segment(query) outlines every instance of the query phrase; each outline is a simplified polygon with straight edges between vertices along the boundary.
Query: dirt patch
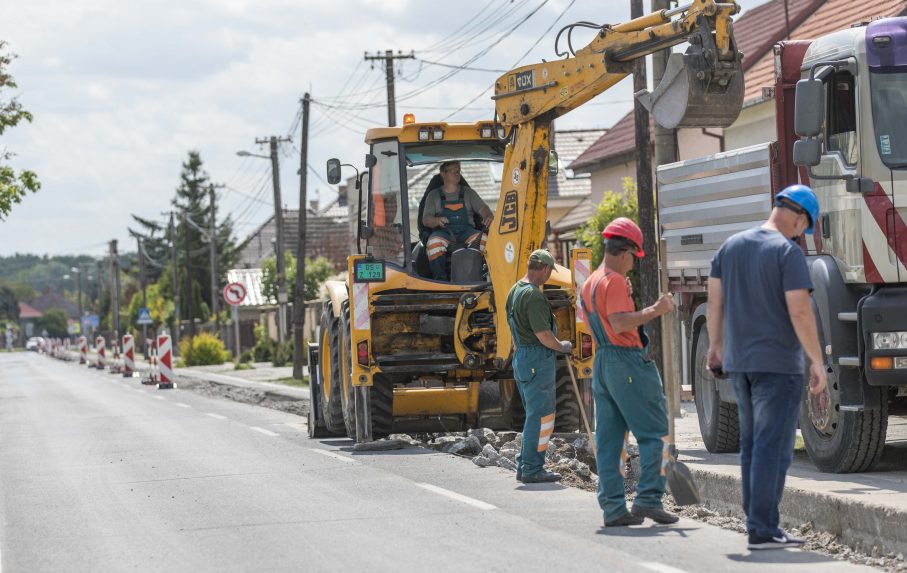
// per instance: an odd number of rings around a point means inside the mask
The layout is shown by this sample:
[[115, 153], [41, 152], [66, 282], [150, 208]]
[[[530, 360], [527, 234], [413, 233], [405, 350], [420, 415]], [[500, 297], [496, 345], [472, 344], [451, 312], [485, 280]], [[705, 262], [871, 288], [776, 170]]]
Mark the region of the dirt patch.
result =
[[299, 400], [266, 391], [201, 380], [194, 378], [178, 377], [177, 384], [180, 389], [194, 392], [206, 396], [227, 399], [242, 403], [260, 406], [293, 414], [304, 417], [308, 416], [309, 400]]

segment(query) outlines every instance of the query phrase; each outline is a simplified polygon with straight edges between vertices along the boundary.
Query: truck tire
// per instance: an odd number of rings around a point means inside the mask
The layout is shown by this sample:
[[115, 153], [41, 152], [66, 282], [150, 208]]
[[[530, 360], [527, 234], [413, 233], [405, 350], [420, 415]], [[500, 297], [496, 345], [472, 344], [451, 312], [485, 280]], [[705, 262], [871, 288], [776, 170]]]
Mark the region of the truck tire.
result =
[[721, 401], [716, 380], [707, 367], [707, 357], [709, 338], [706, 324], [703, 322], [697, 331], [694, 340], [692, 374], [694, 398], [702, 437], [707, 450], [712, 453], [739, 453], [739, 417], [736, 403]]
[[559, 358], [557, 362], [556, 379], [556, 405], [555, 432], [573, 432], [581, 429], [579, 405], [568, 370], [569, 366], [564, 359]]
[[814, 396], [808, 392], [809, 377], [805, 376], [804, 396], [801, 405], [799, 423], [806, 450], [811, 460], [820, 471], [831, 473], [849, 473], [869, 471], [878, 462], [885, 444], [888, 421], [888, 404], [887, 387], [865, 387], [864, 392], [877, 392], [880, 408], [860, 411], [840, 411], [840, 385], [836, 371], [833, 367], [828, 374], [828, 386], [823, 394]]
[[343, 371], [341, 375], [342, 383], [341, 400], [343, 420], [347, 435], [350, 439], [356, 440], [356, 423], [354, 395], [352, 384], [351, 350], [349, 301], [345, 301], [342, 305], [341, 331], [342, 333], [341, 340], [344, 350], [342, 354], [343, 358]]
[[[342, 355], [340, 324], [340, 320], [332, 315], [330, 303], [327, 303], [322, 313], [320, 331], [320, 365], [322, 378], [317, 395], [313, 393], [312, 400], [320, 399], [320, 406], [323, 413], [324, 425], [327, 431], [334, 435], [341, 435], [344, 431], [341, 396], [342, 370]], [[323, 384], [326, 379], [329, 384]]]

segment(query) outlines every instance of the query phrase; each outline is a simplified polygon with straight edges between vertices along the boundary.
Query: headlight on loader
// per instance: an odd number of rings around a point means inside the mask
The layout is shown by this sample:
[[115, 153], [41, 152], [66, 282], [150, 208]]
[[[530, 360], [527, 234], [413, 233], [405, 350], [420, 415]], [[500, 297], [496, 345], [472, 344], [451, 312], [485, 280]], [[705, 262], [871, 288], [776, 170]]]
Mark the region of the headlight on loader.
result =
[[873, 349], [880, 350], [890, 350], [907, 349], [907, 332], [877, 332], [872, 334]]

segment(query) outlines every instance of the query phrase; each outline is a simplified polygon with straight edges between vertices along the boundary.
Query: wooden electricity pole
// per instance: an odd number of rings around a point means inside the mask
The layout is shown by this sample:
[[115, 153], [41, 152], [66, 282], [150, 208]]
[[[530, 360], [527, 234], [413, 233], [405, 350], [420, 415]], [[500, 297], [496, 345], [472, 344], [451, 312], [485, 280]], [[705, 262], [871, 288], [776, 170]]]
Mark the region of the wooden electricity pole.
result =
[[395, 95], [394, 59], [415, 59], [414, 53], [404, 54], [400, 51], [395, 55], [392, 50], [386, 50], [383, 55], [377, 53], [372, 56], [366, 53], [364, 57], [366, 61], [384, 60], [385, 64], [386, 73], [388, 116], [388, 126], [392, 127], [396, 126]]

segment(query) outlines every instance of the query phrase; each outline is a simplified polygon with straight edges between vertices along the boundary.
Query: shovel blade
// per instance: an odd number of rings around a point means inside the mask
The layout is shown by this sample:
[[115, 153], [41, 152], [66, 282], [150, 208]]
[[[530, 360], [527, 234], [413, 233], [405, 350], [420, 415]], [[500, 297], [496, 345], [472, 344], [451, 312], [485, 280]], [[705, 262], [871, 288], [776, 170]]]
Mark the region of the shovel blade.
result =
[[671, 129], [685, 127], [728, 127], [736, 120], [742, 108], [744, 92], [743, 74], [739, 62], [721, 62], [722, 70], [713, 70], [697, 48], [693, 47], [684, 54], [676, 53], [670, 55], [663, 79], [652, 93], [643, 90], [635, 95], [650, 112], [657, 123], [665, 128]]
[[677, 505], [680, 506], [695, 505], [701, 503], [701, 498], [698, 488], [688, 467], [684, 463], [674, 460], [668, 462], [666, 470], [666, 479], [668, 487]]

